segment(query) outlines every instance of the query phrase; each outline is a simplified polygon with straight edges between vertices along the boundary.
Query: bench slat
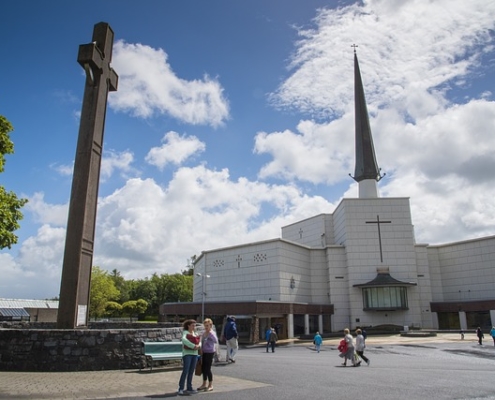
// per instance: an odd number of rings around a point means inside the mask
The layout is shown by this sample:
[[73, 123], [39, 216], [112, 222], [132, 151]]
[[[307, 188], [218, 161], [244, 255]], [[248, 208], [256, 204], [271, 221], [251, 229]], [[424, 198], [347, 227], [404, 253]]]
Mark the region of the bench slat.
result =
[[176, 341], [174, 342], [142, 342], [142, 355], [143, 353], [148, 361], [150, 358], [150, 371], [152, 371], [153, 365], [153, 360], [177, 360], [182, 359], [182, 342]]

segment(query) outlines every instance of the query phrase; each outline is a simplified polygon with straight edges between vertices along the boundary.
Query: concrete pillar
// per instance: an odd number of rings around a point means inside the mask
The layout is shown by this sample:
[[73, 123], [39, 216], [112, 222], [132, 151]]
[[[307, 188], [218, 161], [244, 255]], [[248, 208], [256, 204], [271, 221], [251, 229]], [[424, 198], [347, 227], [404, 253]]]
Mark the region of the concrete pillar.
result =
[[324, 333], [323, 324], [323, 315], [320, 314], [318, 317], [318, 327], [320, 334], [320, 335]]
[[495, 325], [495, 310], [490, 310], [491, 326], [494, 327]]
[[287, 334], [289, 339], [294, 338], [294, 319], [293, 314], [287, 314]]
[[304, 331], [305, 335], [309, 335], [310, 334], [309, 323], [309, 314], [305, 314], [304, 317]]
[[464, 311], [459, 311], [459, 315], [460, 327], [461, 330], [466, 331], [467, 329], [467, 325], [466, 312]]

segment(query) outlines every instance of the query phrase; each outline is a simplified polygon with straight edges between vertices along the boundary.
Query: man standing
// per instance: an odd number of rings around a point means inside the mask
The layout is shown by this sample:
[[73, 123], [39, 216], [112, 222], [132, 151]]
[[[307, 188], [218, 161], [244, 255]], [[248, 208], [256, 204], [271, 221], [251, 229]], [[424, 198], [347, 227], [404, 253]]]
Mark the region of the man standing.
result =
[[482, 340], [484, 337], [484, 335], [480, 327], [478, 327], [476, 331], [476, 334], [478, 338], [478, 341], [479, 345], [482, 345]]
[[270, 344], [273, 354], [275, 351], [275, 346], [278, 339], [278, 338], [277, 334], [274, 328], [272, 328], [271, 331], [269, 339]]
[[490, 331], [490, 335], [492, 336], [494, 343], [494, 347], [495, 345], [495, 327], [494, 325]]
[[271, 332], [273, 328], [269, 327], [267, 327], [267, 329], [265, 333], [266, 345], [266, 352], [269, 352], [270, 342], [270, 338]]
[[225, 339], [227, 348], [226, 362], [230, 362], [235, 363], [235, 357], [238, 350], [238, 334], [234, 316], [228, 316], [227, 319], [226, 324], [224, 328], [223, 335]]

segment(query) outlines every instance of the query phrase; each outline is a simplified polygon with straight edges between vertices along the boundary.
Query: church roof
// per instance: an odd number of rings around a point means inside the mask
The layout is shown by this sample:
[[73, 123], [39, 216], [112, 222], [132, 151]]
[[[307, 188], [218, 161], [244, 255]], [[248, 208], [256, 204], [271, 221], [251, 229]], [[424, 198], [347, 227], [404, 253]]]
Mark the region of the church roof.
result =
[[412, 286], [416, 286], [418, 283], [400, 281], [394, 278], [388, 273], [378, 272], [377, 276], [372, 280], [366, 283], [353, 285], [353, 287], [359, 287], [363, 288], [374, 287], [385, 287]]
[[370, 125], [363, 85], [361, 77], [359, 65], [356, 52], [354, 50], [355, 100], [355, 151], [356, 155], [354, 176], [352, 178], [357, 182], [369, 179], [378, 181], [381, 179], [380, 172], [376, 159]]

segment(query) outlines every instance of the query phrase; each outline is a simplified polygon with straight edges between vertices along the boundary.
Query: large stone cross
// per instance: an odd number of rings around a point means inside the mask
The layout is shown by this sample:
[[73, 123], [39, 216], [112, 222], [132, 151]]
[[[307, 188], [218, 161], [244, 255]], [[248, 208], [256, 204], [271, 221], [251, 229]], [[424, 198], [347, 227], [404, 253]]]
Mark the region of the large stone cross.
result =
[[113, 44], [114, 34], [108, 23], [100, 22], [94, 26], [92, 43], [80, 45], [77, 62], [85, 69], [86, 78], [79, 133], [75, 160], [68, 221], [61, 283], [57, 325], [58, 329], [72, 329], [79, 326], [86, 326], [88, 321], [91, 273], [93, 258], [98, 193], [102, 153], [103, 139], [108, 92], [117, 90], [118, 76], [110, 66]]

